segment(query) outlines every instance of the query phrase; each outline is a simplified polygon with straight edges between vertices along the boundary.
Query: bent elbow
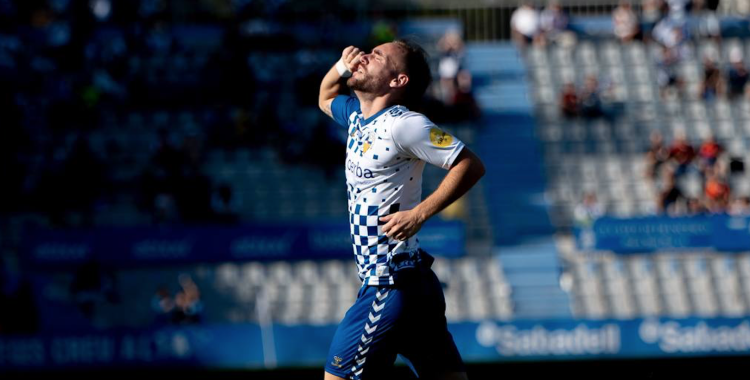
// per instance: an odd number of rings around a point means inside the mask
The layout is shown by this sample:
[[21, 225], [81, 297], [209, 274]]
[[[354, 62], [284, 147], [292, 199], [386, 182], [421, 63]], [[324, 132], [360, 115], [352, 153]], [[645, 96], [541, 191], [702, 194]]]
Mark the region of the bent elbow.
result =
[[318, 105], [320, 110], [324, 112], [326, 111], [326, 101], [324, 99], [320, 98], [319, 99]]
[[481, 160], [476, 160], [475, 171], [477, 178], [478, 179], [482, 178], [486, 173], [486, 169], [484, 165]]

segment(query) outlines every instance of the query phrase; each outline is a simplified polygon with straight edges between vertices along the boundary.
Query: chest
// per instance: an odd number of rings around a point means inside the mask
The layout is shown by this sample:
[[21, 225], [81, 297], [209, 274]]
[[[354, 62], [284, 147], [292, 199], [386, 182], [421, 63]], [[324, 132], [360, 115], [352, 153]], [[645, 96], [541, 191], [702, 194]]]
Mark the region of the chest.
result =
[[370, 180], [377, 180], [402, 172], [408, 159], [397, 147], [391, 136], [390, 129], [392, 124], [387, 117], [380, 120], [376, 120], [363, 126], [356, 120], [351, 124], [347, 143], [346, 164], [347, 175], [350, 180], [354, 180], [358, 182]]
[[382, 164], [391, 160], [399, 153], [392, 139], [391, 135], [392, 120], [385, 115], [374, 120], [365, 125], [362, 121], [361, 116], [354, 114], [350, 122], [347, 143], [347, 158], [361, 162], [365, 162], [372, 161], [372, 164]]

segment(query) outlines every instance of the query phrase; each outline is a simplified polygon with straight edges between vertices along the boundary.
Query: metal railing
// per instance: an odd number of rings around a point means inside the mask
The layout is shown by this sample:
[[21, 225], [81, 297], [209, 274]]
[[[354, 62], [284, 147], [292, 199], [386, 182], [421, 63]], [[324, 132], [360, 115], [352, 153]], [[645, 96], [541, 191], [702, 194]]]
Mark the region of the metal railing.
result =
[[[411, 1], [395, 0], [360, 1], [356, 6], [360, 11], [360, 17], [368, 18], [374, 15], [395, 20], [407, 18], [452, 18], [461, 22], [464, 26], [464, 39], [470, 41], [481, 41], [504, 40], [510, 38], [510, 22], [511, 16], [522, 0], [415, 0]], [[571, 18], [579, 17], [610, 16], [614, 8], [619, 4], [620, 0], [557, 0]], [[717, 13], [723, 16], [747, 16], [750, 12], [750, 0], [722, 0]], [[642, 0], [633, 0], [632, 4], [636, 14], [641, 12]], [[550, 0], [530, 0], [539, 9], [548, 4]]]
[[[517, 7], [515, 2], [506, 2], [514, 5], [502, 4], [490, 6], [486, 5], [471, 6], [476, 1], [470, 0], [468, 4], [463, 3], [447, 7], [440, 7], [436, 6], [424, 8], [404, 7], [397, 9], [382, 9], [378, 11], [391, 17], [416, 18], [452, 18], [461, 22], [464, 27], [464, 39], [468, 41], [483, 41], [506, 40], [511, 38], [510, 21], [513, 13]], [[586, 5], [582, 0], [579, 4], [570, 4], [563, 7], [570, 17], [585, 17], [610, 15], [616, 5], [616, 1], [608, 1], [613, 4]]]

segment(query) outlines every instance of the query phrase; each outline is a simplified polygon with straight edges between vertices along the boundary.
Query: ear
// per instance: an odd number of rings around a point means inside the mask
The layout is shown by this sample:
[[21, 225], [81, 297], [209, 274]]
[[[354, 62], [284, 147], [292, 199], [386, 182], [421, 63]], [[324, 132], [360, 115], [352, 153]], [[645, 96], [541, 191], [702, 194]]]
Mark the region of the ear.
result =
[[401, 73], [399, 74], [398, 74], [396, 78], [392, 79], [388, 85], [392, 88], [401, 88], [406, 86], [409, 80], [409, 77], [405, 74]]

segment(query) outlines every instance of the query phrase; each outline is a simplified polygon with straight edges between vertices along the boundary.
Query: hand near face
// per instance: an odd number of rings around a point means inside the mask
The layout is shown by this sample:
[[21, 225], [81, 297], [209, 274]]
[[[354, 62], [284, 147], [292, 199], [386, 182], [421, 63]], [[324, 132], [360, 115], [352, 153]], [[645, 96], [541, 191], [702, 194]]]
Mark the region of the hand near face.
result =
[[356, 71], [360, 63], [360, 57], [365, 53], [356, 47], [352, 46], [349, 46], [343, 50], [342, 55], [342, 60], [349, 70], [352, 73]]

